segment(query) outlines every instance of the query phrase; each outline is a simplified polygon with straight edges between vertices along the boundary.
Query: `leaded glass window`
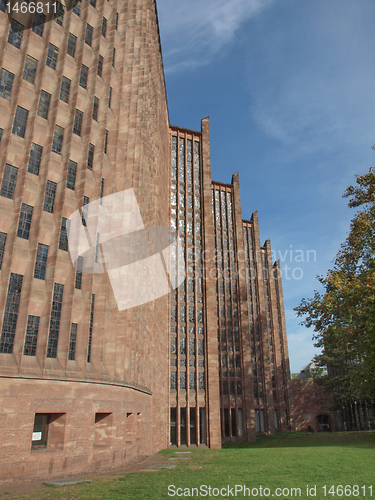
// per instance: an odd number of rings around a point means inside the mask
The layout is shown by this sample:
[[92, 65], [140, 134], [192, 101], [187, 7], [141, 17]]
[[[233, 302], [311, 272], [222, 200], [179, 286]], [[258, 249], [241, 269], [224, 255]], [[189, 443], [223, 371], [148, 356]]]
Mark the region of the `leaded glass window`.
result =
[[67, 48], [67, 54], [73, 57], [75, 57], [75, 52], [76, 48], [77, 38], [73, 33], [69, 33]]
[[18, 227], [17, 233], [17, 237], [18, 237], [25, 239], [29, 239], [30, 230], [33, 212], [33, 207], [22, 203], [21, 208]]
[[14, 120], [13, 124], [12, 133], [24, 139], [25, 135], [25, 134], [28, 116], [29, 111], [24, 108], [17, 106]]
[[199, 379], [199, 390], [205, 390], [205, 381], [204, 372], [200, 372], [198, 375]]
[[71, 328], [69, 346], [68, 360], [75, 360], [76, 344], [77, 334], [78, 324], [76, 323], [71, 323]]
[[173, 136], [172, 139], [172, 155], [171, 176], [172, 181], [176, 182], [177, 180], [177, 137]]
[[82, 276], [83, 262], [83, 258], [82, 256], [78, 256], [77, 260], [76, 269], [75, 284], [75, 288], [81, 290], [82, 282]]
[[188, 139], [187, 142], [187, 183], [192, 185], [193, 181], [192, 179], [193, 175], [192, 154], [192, 140]]
[[22, 285], [23, 276], [17, 274], [11, 273], [10, 276], [3, 320], [0, 342], [0, 353], [12, 353], [17, 321]]
[[177, 388], [177, 373], [176, 371], [172, 371], [170, 374], [170, 389], [172, 390], [176, 390]]
[[66, 187], [69, 189], [74, 190], [75, 188], [76, 177], [77, 169], [77, 163], [72, 160], [69, 160], [68, 170]]
[[198, 141], [194, 141], [194, 164], [195, 176], [194, 174], [195, 179], [195, 183], [196, 185], [200, 185], [200, 144]]
[[38, 176], [40, 167], [42, 154], [43, 150], [43, 147], [37, 144], [33, 143], [32, 143], [30, 151], [30, 155], [28, 165], [28, 172]]
[[91, 362], [91, 357], [92, 337], [94, 321], [94, 312], [95, 298], [95, 294], [92, 294], [91, 301], [90, 317], [89, 332], [88, 345], [87, 358], [87, 362]]
[[23, 354], [29, 356], [35, 356], [36, 352], [37, 340], [39, 328], [40, 317], [36, 316], [29, 315], [28, 318]]
[[59, 242], [59, 249], [63, 250], [64, 251], [68, 251], [68, 236], [69, 222], [67, 218], [62, 217], [60, 233]]
[[53, 298], [51, 312], [50, 324], [48, 340], [47, 351], [47, 358], [56, 358], [60, 325], [62, 304], [63, 296], [64, 285], [56, 283], [55, 282], [54, 287]]
[[50, 213], [53, 213], [55, 198], [56, 193], [57, 185], [54, 181], [47, 180], [46, 187], [43, 209], [43, 210]]
[[189, 372], [189, 388], [190, 390], [194, 390], [196, 389], [196, 385], [195, 372]]
[[36, 258], [34, 273], [34, 278], [44, 280], [45, 278], [47, 262], [48, 254], [49, 247], [46, 245], [38, 243]]
[[189, 355], [191, 356], [195, 356], [195, 339], [191, 338], [189, 338]]
[[180, 355], [186, 355], [186, 339], [180, 339]]
[[171, 355], [176, 355], [177, 353], [177, 341], [176, 337], [171, 337], [170, 342], [170, 351]]
[[78, 109], [75, 110], [75, 115], [73, 129], [73, 133], [79, 136], [81, 136], [82, 127], [83, 117], [83, 112]]
[[89, 69], [86, 65], [82, 64], [81, 67], [80, 78], [79, 85], [84, 88], [86, 89], [87, 88], [88, 74]]
[[0, 232], [0, 270], [2, 266], [2, 264], [3, 258], [7, 235], [6, 233]]
[[52, 151], [58, 154], [61, 154], [62, 150], [64, 132], [64, 128], [57, 125], [55, 125], [52, 147]]
[[9, 101], [10, 101], [11, 94], [14, 78], [14, 74], [3, 68], [2, 68], [0, 72], [0, 97], [1, 97]]
[[186, 390], [186, 372], [180, 372], [180, 389], [182, 390]]
[[68, 103], [69, 101], [70, 90], [71, 84], [71, 80], [68, 78], [64, 76], [63, 75], [60, 91], [60, 98], [63, 102]]
[[18, 172], [18, 168], [8, 164], [5, 164], [4, 172], [0, 192], [0, 196], [7, 197], [5, 198], [13, 199], [15, 190]]
[[180, 183], [184, 183], [185, 181], [185, 139], [180, 137], [179, 142], [179, 179]]

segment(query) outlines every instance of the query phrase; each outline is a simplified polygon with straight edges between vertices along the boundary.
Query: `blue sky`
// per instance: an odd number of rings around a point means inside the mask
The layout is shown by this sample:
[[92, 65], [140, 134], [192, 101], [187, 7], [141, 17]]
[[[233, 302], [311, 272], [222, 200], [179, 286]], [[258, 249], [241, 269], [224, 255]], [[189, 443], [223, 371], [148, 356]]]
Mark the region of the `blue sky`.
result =
[[366, 172], [375, 162], [375, 154], [371, 147], [375, 142], [375, 63], [374, 36], [375, 3], [371, 0], [312, 0], [308, 1], [294, 0], [157, 0], [171, 124], [200, 131], [200, 119], [210, 116], [211, 162], [213, 180], [230, 182], [232, 173], [239, 171], [243, 218], [250, 218], [252, 212], [258, 209], [262, 242], [269, 237], [275, 257], [281, 260], [291, 371], [298, 372], [316, 353], [311, 338], [312, 332], [301, 326], [293, 310], [304, 297], [312, 297], [314, 290], [320, 288], [315, 276], [325, 274], [347, 233], [354, 212], [347, 207], [342, 195], [346, 187], [355, 181], [354, 175]]

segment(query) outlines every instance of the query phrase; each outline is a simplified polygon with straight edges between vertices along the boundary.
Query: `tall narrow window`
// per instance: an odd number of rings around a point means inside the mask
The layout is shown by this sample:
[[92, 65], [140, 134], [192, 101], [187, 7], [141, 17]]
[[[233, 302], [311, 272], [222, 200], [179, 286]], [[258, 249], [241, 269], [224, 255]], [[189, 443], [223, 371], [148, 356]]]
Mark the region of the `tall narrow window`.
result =
[[92, 114], [93, 119], [97, 121], [98, 120], [99, 102], [99, 98], [95, 97], [94, 96], [93, 109], [93, 116]]
[[11, 94], [14, 78], [14, 74], [3, 68], [2, 68], [0, 72], [0, 97], [1, 97], [9, 101], [10, 101]]
[[94, 152], [95, 148], [94, 144], [91, 144], [90, 142], [89, 146], [87, 164], [87, 169], [88, 167], [91, 171], [93, 168]]
[[55, 129], [53, 139], [52, 147], [52, 151], [56, 153], [61, 155], [62, 149], [64, 132], [64, 128], [61, 127], [57, 125], [55, 125]]
[[66, 187], [69, 189], [74, 190], [75, 188], [76, 177], [77, 169], [77, 163], [72, 160], [69, 160], [68, 172], [67, 179]]
[[13, 124], [12, 133], [24, 139], [25, 135], [25, 134], [28, 116], [28, 110], [19, 106], [17, 106], [14, 120]]
[[73, 12], [78, 16], [80, 16], [81, 12], [81, 0], [73, 0]]
[[0, 343], [0, 353], [12, 353], [17, 321], [22, 285], [23, 276], [17, 274], [11, 273], [10, 276], [8, 290], [5, 307]]
[[19, 237], [25, 239], [29, 239], [30, 230], [33, 212], [33, 207], [29, 205], [22, 203], [21, 208], [18, 227], [17, 233], [17, 237]]
[[0, 232], [0, 268], [1, 270], [3, 258], [6, 241], [7, 235], [6, 233]]
[[70, 33], [69, 34], [67, 48], [67, 54], [73, 57], [75, 57], [75, 52], [76, 48], [77, 38], [74, 34]]
[[104, 191], [104, 178], [102, 178], [101, 181], [100, 197], [100, 204], [102, 204], [102, 200]]
[[112, 87], [109, 88], [108, 103], [108, 108], [111, 108], [112, 94]]
[[120, 13], [116, 12], [115, 25], [115, 30], [118, 30], [118, 28], [119, 14]]
[[41, 90], [38, 108], [37, 115], [45, 119], [48, 119], [49, 108], [51, 99], [51, 94], [43, 90]]
[[60, 91], [60, 100], [61, 100], [66, 103], [70, 102], [69, 101], [70, 90], [71, 84], [71, 80], [68, 78], [64, 76], [63, 75]]
[[2, 183], [0, 193], [1, 196], [11, 199], [13, 199], [17, 180], [18, 168], [8, 164], [5, 165]]
[[56, 23], [60, 25], [61, 26], [63, 25], [64, 9], [64, 7], [62, 3], [57, 0], [56, 1], [56, 12], [55, 17]]
[[1, 143], [3, 132], [3, 128], [0, 128], [0, 143]]
[[93, 26], [87, 23], [86, 26], [85, 39], [85, 43], [90, 46], [92, 46], [93, 32]]
[[89, 197], [85, 196], [83, 197], [82, 216], [82, 224], [83, 226], [87, 226], [88, 207], [89, 201]]
[[83, 64], [81, 65], [80, 80], [79, 85], [86, 89], [87, 88], [88, 72], [89, 68]]
[[115, 67], [116, 51], [115, 47], [113, 47], [112, 56], [112, 66]]
[[104, 16], [102, 22], [102, 28], [101, 33], [103, 37], [106, 37], [107, 29], [107, 20]]
[[95, 263], [99, 262], [98, 261], [99, 253], [99, 245], [100, 235], [101, 234], [97, 233], [96, 238], [95, 255]]
[[58, 54], [58, 47], [50, 43], [49, 43], [46, 61], [46, 66], [50, 67], [51, 69], [56, 70]]
[[32, 31], [38, 35], [41, 36], [43, 35], [45, 21], [46, 17], [44, 13], [43, 12], [39, 12], [36, 10], [34, 14], [32, 27]]
[[27, 171], [35, 175], [39, 175], [40, 164], [42, 160], [42, 156], [43, 150], [42, 146], [39, 146], [39, 144], [35, 144], [34, 141], [31, 145], [29, 161], [29, 163], [27, 167]]
[[34, 273], [34, 278], [44, 280], [45, 278], [47, 262], [48, 254], [49, 247], [46, 245], [38, 243], [36, 258]]
[[24, 27], [21, 23], [17, 22], [14, 18], [13, 20], [12, 18], [9, 30], [8, 38], [7, 42], [19, 49], [21, 45]]
[[26, 57], [23, 75], [23, 79], [31, 83], [32, 84], [34, 84], [36, 75], [37, 65], [38, 60], [34, 58], [29, 55], [26, 56]]
[[69, 347], [68, 360], [75, 360], [76, 344], [77, 333], [78, 325], [77, 323], [72, 323], [71, 326], [70, 339], [69, 343]]
[[94, 315], [95, 294], [92, 294], [91, 302], [90, 319], [89, 331], [88, 346], [87, 358], [87, 362], [91, 362], [91, 356], [92, 336], [93, 329]]
[[47, 180], [46, 187], [43, 209], [43, 210], [50, 213], [53, 213], [55, 198], [57, 185], [54, 181]]
[[104, 154], [107, 154], [108, 142], [108, 130], [106, 130], [105, 134], [104, 149]]
[[102, 77], [103, 65], [103, 56], [99, 54], [98, 60], [97, 73], [98, 76]]
[[81, 290], [82, 280], [83, 259], [83, 257], [82, 256], [78, 256], [77, 261], [76, 269], [75, 284], [75, 288]]
[[61, 250], [68, 251], [68, 230], [69, 226], [68, 225], [68, 219], [63, 217], [62, 218], [59, 241], [59, 249]]
[[57, 351], [59, 332], [60, 325], [63, 294], [64, 285], [56, 283], [55, 282], [54, 287], [53, 298], [51, 312], [50, 326], [48, 339], [47, 352], [47, 358], [57, 358]]
[[73, 133], [79, 136], [81, 136], [82, 126], [83, 116], [83, 112], [77, 109], [76, 108], [75, 115], [73, 129]]
[[40, 317], [36, 316], [29, 315], [27, 324], [25, 341], [23, 354], [29, 356], [35, 356], [36, 352], [37, 340], [39, 328]]

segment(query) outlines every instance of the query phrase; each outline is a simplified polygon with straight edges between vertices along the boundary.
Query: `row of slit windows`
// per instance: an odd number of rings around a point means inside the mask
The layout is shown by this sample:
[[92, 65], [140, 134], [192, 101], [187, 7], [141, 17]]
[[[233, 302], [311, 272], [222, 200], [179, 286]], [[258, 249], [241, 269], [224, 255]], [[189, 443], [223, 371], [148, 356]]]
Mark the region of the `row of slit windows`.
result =
[[[32, 435], [31, 450], [46, 449], [56, 450], [63, 449], [64, 444], [66, 421], [66, 413], [36, 413], [34, 417], [33, 431]], [[93, 447], [102, 447], [111, 446], [115, 437], [114, 415], [110, 412], [96, 412], [94, 418]], [[142, 413], [127, 413], [126, 416], [125, 436], [128, 443], [132, 441], [135, 434], [137, 438], [141, 431], [142, 419]]]
[[[179, 390], [187, 390], [187, 386], [189, 386], [189, 390], [197, 390], [196, 377], [196, 371], [184, 372], [186, 371], [179, 371]], [[198, 391], [205, 391], [205, 372], [198, 372]], [[171, 371], [170, 376], [170, 390], [177, 390], [177, 371]]]
[[[10, 276], [2, 327], [0, 341], [0, 352], [11, 354], [13, 350], [22, 286], [23, 276], [11, 272]], [[53, 293], [51, 309], [49, 330], [46, 356], [49, 358], [57, 358], [57, 352], [64, 287], [62, 284], [55, 283]], [[35, 356], [36, 352], [40, 321], [40, 316], [29, 315], [28, 317], [25, 335], [23, 354], [29, 356]], [[91, 294], [91, 302], [88, 343], [87, 348], [87, 362], [91, 362], [91, 349], [94, 318], [95, 294]], [[71, 323], [68, 356], [68, 360], [75, 360], [78, 324]], [[43, 266], [38, 266], [38, 272], [43, 272]]]

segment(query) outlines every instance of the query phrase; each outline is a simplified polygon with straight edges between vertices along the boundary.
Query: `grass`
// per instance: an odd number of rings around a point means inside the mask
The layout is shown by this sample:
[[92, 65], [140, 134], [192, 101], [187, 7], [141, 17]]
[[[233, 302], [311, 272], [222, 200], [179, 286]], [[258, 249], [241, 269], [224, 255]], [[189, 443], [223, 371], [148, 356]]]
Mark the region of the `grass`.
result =
[[[254, 443], [227, 444], [222, 450], [197, 449], [191, 451], [189, 460], [173, 461], [178, 465], [174, 469], [109, 476], [95, 479], [90, 484], [81, 484], [59, 488], [45, 487], [36, 493], [21, 497], [3, 496], [3, 498], [24, 498], [35, 500], [73, 500], [78, 499], [97, 500], [160, 500], [172, 498], [185, 498], [184, 490], [178, 491], [182, 496], [168, 496], [168, 486], [173, 485], [180, 488], [199, 488], [202, 484], [215, 488], [224, 488], [245, 485], [251, 489], [258, 488], [258, 498], [271, 498], [277, 488], [300, 488], [300, 496], [298, 490], [273, 497], [282, 499], [297, 498], [333, 499], [342, 498], [371, 498], [371, 491], [375, 498], [375, 432], [350, 433], [320, 433], [314, 434], [300, 433], [261, 437]], [[352, 489], [341, 492], [339, 485], [352, 487], [356, 485], [367, 488], [353, 493]], [[160, 452], [161, 461], [165, 461], [176, 453], [170, 449]], [[235, 498], [233, 489], [233, 496], [225, 494], [217, 496], [193, 496], [193, 498]], [[266, 497], [267, 491], [260, 495], [260, 486], [270, 489], [271, 497]], [[328, 492], [333, 484], [335, 488], [335, 496]], [[246, 498], [243, 493], [238, 492], [237, 498]], [[323, 486], [327, 486], [325, 497]], [[308, 484], [310, 496], [306, 491]]]

